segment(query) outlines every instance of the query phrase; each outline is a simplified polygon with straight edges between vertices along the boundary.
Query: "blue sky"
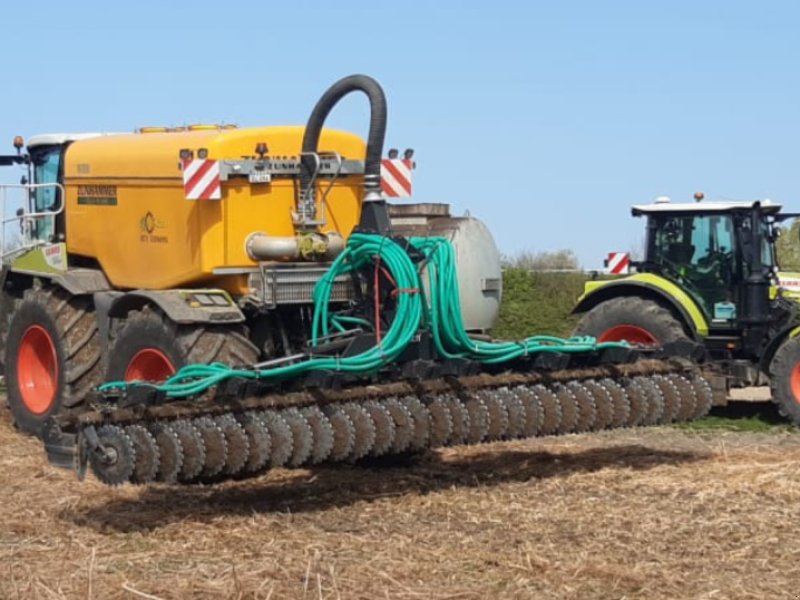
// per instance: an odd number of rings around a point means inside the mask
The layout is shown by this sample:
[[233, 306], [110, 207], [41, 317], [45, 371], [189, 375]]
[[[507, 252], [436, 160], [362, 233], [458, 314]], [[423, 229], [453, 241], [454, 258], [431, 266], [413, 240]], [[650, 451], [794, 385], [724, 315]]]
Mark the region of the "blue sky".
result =
[[[799, 2], [784, 1], [550, 2], [258, 2], [74, 2], [10, 3], [3, 8], [0, 36], [4, 43], [3, 92], [0, 101], [0, 141], [9, 153], [12, 136], [58, 131], [129, 131], [141, 125], [177, 125], [196, 122], [231, 122], [243, 125], [303, 124], [321, 92], [339, 77], [360, 71], [380, 80], [390, 101], [387, 146], [416, 149], [415, 201], [450, 202], [456, 214], [467, 210], [487, 222], [505, 253], [573, 248], [586, 268], [598, 267], [606, 251], [627, 249], [640, 243], [643, 223], [630, 217], [629, 206], [664, 194], [687, 201], [700, 189], [710, 198], [740, 199], [769, 198], [800, 211], [800, 76]], [[336, 108], [329, 125], [366, 134], [367, 104], [355, 96]], [[6, 169], [1, 180], [14, 181], [19, 175]]]

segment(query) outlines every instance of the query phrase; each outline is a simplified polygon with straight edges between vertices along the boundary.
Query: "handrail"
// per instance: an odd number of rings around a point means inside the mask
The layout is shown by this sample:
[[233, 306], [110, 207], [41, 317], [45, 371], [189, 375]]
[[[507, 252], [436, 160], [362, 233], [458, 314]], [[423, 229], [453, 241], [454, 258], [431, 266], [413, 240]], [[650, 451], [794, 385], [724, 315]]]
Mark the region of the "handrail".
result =
[[[55, 217], [64, 212], [66, 195], [64, 186], [58, 183], [40, 183], [38, 184], [0, 184], [0, 259], [4, 260], [9, 256], [34, 247], [50, 243], [51, 239], [40, 239], [34, 236], [34, 224], [47, 218]], [[6, 206], [7, 200], [6, 195], [8, 190], [24, 190], [25, 201], [30, 209], [33, 194], [37, 189], [54, 188], [59, 192], [56, 196], [58, 203], [55, 208], [47, 211], [41, 211], [25, 212], [25, 206], [21, 207], [23, 212], [10, 217], [6, 215]], [[21, 245], [12, 249], [6, 249], [6, 241], [5, 228], [7, 223], [19, 222], [22, 236]]]

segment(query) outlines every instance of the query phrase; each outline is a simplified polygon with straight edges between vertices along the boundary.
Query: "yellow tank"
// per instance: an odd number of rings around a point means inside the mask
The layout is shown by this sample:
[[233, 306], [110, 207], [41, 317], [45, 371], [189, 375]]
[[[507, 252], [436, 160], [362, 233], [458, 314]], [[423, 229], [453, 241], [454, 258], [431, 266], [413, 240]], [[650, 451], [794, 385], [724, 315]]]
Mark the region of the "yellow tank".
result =
[[[169, 132], [153, 132], [151, 127], [138, 134], [106, 136], [73, 142], [66, 152], [65, 167], [67, 252], [96, 259], [114, 287], [161, 289], [193, 286], [209, 282], [234, 294], [247, 293], [246, 276], [227, 273], [256, 265], [246, 251], [245, 242], [255, 231], [280, 238], [297, 234], [292, 215], [296, 208], [297, 178], [275, 178], [269, 183], [250, 183], [246, 177], [221, 182], [221, 200], [187, 200], [179, 151], [206, 149], [208, 159], [231, 160], [254, 157], [257, 144], [266, 143], [270, 158], [300, 155], [303, 127], [273, 127], [238, 129], [212, 127]], [[323, 233], [336, 232], [347, 238], [360, 218], [363, 176], [338, 179], [327, 197], [324, 209], [325, 224], [319, 228]], [[321, 135], [320, 150], [339, 154], [346, 159], [364, 160], [366, 144], [356, 135], [326, 129]], [[317, 211], [322, 196], [317, 192]], [[320, 185], [324, 191], [329, 179]]]

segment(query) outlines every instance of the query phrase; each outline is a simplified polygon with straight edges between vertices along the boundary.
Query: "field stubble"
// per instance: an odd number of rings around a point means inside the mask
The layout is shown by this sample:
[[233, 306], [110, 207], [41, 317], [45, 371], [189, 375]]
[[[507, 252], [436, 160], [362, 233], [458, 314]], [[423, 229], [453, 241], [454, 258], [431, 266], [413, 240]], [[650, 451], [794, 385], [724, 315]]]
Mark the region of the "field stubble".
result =
[[557, 598], [580, 599], [641, 598], [797, 598], [800, 575], [800, 436], [791, 432], [699, 432], [666, 428], [633, 430], [446, 449], [405, 468], [336, 467], [294, 471], [277, 470], [255, 480], [205, 487], [105, 488], [90, 477], [79, 484], [72, 473], [48, 467], [39, 443], [14, 432], [5, 411], [0, 412], [0, 458], [0, 598], [164, 598], [434, 598]]

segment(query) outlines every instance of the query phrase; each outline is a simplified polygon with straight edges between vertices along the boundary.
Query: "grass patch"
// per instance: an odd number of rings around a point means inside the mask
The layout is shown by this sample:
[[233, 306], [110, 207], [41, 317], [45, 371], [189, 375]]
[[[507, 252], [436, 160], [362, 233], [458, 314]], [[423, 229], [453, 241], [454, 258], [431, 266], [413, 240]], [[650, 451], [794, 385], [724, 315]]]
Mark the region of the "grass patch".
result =
[[503, 297], [498, 320], [492, 331], [493, 336], [503, 339], [518, 339], [533, 335], [554, 335], [564, 337], [569, 337], [579, 318], [570, 314], [578, 297], [582, 294], [585, 282], [589, 279], [588, 275], [581, 273], [551, 273], [533, 272], [517, 267], [507, 267], [503, 273]]
[[714, 407], [707, 417], [691, 422], [675, 424], [674, 427], [686, 430], [718, 430], [742, 432], [768, 432], [772, 433], [785, 432], [800, 433], [800, 429], [791, 425], [781, 416], [772, 402], [756, 402], [730, 401], [726, 407]]

